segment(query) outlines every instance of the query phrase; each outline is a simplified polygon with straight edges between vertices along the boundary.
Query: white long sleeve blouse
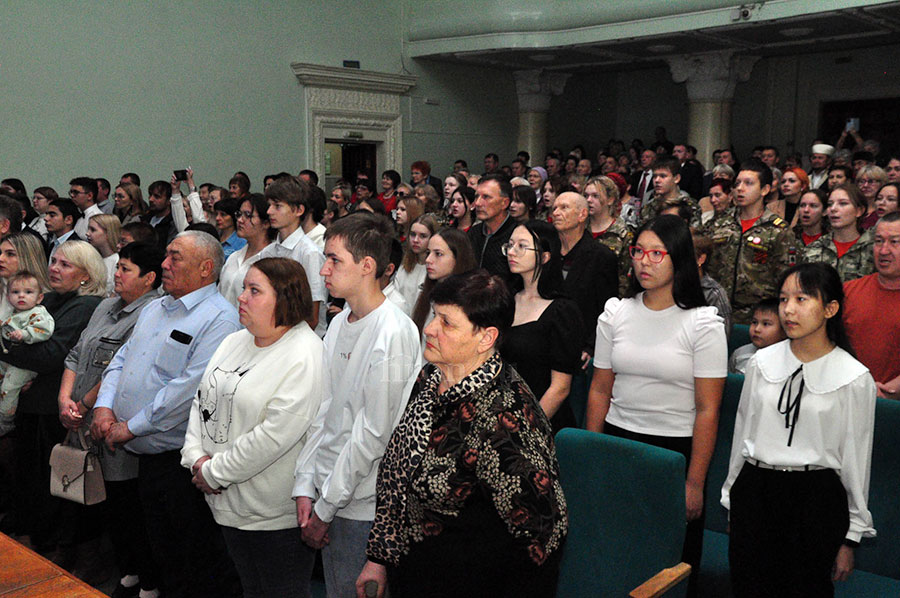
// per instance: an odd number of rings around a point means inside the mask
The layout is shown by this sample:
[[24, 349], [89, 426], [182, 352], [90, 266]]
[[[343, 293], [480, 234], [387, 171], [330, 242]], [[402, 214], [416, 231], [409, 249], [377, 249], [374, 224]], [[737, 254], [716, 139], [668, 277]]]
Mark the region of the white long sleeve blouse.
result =
[[[749, 361], [735, 424], [729, 470], [721, 495], [721, 504], [730, 510], [730, 491], [746, 459], [756, 459], [772, 466], [799, 467], [810, 465], [832, 469], [838, 474], [847, 492], [850, 524], [845, 538], [857, 542], [863, 537], [875, 536], [872, 517], [867, 507], [876, 399], [876, 390], [873, 378], [865, 367], [845, 351], [837, 347], [826, 355], [804, 364], [791, 352], [789, 339], [757, 352]], [[786, 415], [778, 407], [779, 398], [785, 386], [801, 365], [804, 388], [793, 432], [786, 424]], [[799, 387], [799, 376], [786, 392], [791, 401], [795, 400]]]

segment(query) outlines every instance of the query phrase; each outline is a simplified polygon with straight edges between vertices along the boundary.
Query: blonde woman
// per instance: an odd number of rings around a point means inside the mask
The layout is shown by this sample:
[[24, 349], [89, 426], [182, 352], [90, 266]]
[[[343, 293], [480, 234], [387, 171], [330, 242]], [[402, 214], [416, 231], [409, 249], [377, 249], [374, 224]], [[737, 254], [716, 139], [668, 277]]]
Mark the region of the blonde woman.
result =
[[862, 230], [867, 230], [873, 227], [878, 219], [876, 208], [877, 195], [881, 188], [888, 181], [886, 171], [880, 167], [875, 165], [868, 164], [861, 167], [857, 173], [855, 178], [855, 182], [866, 203], [866, 211], [861, 224]]
[[623, 296], [628, 286], [631, 267], [631, 258], [629, 252], [629, 247], [633, 240], [633, 234], [622, 218], [617, 217], [619, 202], [619, 189], [613, 180], [606, 176], [591, 178], [584, 187], [584, 195], [588, 203], [590, 219], [590, 230], [592, 237], [607, 246], [617, 255], [619, 264], [619, 294]]
[[[17, 464], [13, 489], [16, 531], [29, 535], [33, 548], [44, 555], [54, 550], [60, 537], [73, 537], [82, 513], [62, 517], [57, 504], [50, 496], [48, 480], [50, 475], [48, 455], [54, 445], [63, 441], [66, 431], [59, 421], [57, 399], [67, 354], [76, 343], [106, 291], [106, 268], [100, 255], [91, 245], [83, 241], [67, 241], [58, 248], [51, 259], [49, 270], [49, 291], [42, 302], [55, 321], [55, 331], [49, 340], [28, 345], [11, 346], [2, 359], [11, 365], [40, 372], [30, 389], [22, 392], [17, 413], [17, 435], [14, 441], [14, 453]], [[77, 535], [81, 543], [77, 550], [75, 544], [60, 544], [60, 558], [70, 566], [92, 546], [98, 546], [100, 529], [87, 527]], [[67, 503], [72, 509], [80, 509], [73, 503]]]
[[140, 221], [146, 210], [141, 190], [139, 186], [129, 183], [125, 183], [117, 186], [114, 193], [114, 202], [115, 204], [114, 213], [119, 219], [122, 225]]
[[107, 296], [111, 296], [114, 292], [114, 277], [119, 257], [117, 251], [121, 230], [121, 224], [117, 216], [110, 214], [98, 214], [91, 217], [88, 224], [87, 241], [96, 249], [103, 259], [107, 269]]

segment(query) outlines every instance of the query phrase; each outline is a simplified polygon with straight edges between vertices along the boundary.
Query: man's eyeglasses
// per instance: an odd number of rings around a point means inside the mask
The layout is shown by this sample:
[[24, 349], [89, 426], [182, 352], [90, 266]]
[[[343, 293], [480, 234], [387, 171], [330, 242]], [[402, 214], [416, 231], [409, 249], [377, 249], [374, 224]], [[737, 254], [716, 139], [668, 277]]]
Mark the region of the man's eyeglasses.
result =
[[629, 253], [632, 259], [639, 261], [643, 260], [644, 256], [646, 255], [651, 263], [659, 263], [664, 259], [668, 252], [664, 250], [645, 250], [644, 248], [637, 246], [629, 246]]

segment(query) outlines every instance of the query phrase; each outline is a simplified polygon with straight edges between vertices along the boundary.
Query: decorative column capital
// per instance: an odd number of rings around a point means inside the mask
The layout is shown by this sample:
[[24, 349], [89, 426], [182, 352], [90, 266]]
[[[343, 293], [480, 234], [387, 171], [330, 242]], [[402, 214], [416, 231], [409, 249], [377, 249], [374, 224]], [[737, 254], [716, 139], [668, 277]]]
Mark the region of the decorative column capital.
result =
[[550, 106], [550, 98], [554, 95], [560, 95], [564, 90], [566, 82], [571, 75], [566, 73], [549, 73], [539, 69], [517, 71], [513, 73], [516, 85], [516, 89], [518, 98], [519, 112], [549, 112]]
[[667, 58], [673, 78], [676, 83], [686, 82], [689, 101], [730, 101], [733, 97], [737, 81], [747, 81], [754, 65], [761, 58], [757, 56], [734, 56], [732, 50], [671, 57]]

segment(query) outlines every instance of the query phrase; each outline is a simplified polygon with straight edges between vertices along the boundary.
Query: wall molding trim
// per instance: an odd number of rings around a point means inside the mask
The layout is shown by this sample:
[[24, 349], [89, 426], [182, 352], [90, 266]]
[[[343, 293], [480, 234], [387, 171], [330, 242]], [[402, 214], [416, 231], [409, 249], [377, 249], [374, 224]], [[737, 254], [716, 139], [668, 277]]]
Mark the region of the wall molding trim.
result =
[[417, 77], [293, 62], [291, 68], [303, 88], [306, 130], [306, 154], [310, 159], [312, 168], [322, 176], [325, 172], [325, 143], [327, 139], [345, 139], [356, 142], [369, 141], [376, 144], [376, 159], [379, 171], [394, 169], [402, 172], [402, 115], [400, 109], [400, 97], [416, 84]]

